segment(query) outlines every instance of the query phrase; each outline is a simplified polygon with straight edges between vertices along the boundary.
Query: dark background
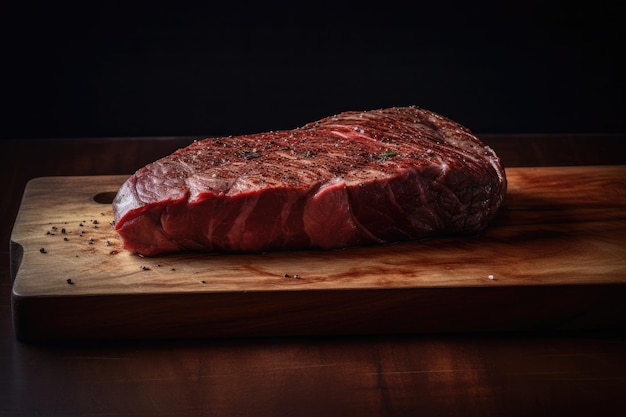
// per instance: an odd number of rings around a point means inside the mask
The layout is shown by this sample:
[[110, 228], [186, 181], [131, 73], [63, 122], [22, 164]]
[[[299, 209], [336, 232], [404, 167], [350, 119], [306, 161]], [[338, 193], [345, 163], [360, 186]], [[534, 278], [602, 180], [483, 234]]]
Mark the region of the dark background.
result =
[[70, 7], [58, 2], [4, 2], [2, 8], [2, 138], [135, 136], [228, 135], [296, 127], [307, 122], [345, 110], [359, 110], [415, 104], [449, 116], [479, 133], [625, 133], [624, 26], [617, 2], [597, 1], [589, 2], [435, 2], [299, 2], [273, 6], [267, 3], [155, 2], [139, 7], [136, 3], [116, 1], [77, 3]]

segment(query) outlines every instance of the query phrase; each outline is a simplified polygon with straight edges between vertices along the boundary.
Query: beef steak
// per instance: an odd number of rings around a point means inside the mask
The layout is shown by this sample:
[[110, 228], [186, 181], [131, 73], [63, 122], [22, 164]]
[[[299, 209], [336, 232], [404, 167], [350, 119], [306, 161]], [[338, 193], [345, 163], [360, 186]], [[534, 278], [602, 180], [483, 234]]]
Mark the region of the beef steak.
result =
[[296, 129], [230, 137], [210, 138], [198, 141], [140, 169], [122, 185], [113, 203], [115, 227], [126, 248], [146, 256], [186, 250], [252, 252], [312, 248], [331, 249], [409, 240], [441, 235], [476, 233], [485, 228], [502, 204], [506, 190], [505, 172], [497, 155], [466, 128], [447, 118], [418, 107], [400, 107], [361, 112], [347, 112], [313, 122]]

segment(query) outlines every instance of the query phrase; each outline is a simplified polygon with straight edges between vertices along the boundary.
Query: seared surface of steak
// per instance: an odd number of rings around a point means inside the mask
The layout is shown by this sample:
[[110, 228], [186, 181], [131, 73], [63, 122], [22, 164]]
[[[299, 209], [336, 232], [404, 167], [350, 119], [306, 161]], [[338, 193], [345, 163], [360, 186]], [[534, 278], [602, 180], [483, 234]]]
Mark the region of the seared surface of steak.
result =
[[122, 185], [113, 203], [115, 226], [127, 249], [148, 256], [184, 250], [253, 252], [312, 248], [331, 249], [418, 239], [433, 236], [476, 233], [485, 228], [502, 204], [506, 190], [505, 172], [497, 155], [466, 128], [447, 118], [417, 107], [403, 107], [360, 112], [346, 112], [311, 123], [297, 129], [221, 138], [208, 138], [194, 143], [140, 169]]

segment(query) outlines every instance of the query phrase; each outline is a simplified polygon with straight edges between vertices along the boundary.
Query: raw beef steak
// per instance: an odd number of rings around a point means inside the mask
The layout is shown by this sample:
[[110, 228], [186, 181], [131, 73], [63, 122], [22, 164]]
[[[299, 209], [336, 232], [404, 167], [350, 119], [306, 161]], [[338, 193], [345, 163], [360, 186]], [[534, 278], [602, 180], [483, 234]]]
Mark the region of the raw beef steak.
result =
[[127, 249], [146, 256], [186, 250], [251, 252], [313, 248], [330, 249], [411, 240], [434, 236], [477, 233], [485, 228], [502, 204], [506, 190], [505, 172], [497, 155], [466, 128], [444, 117], [419, 107], [403, 107], [360, 112], [346, 112], [291, 130], [200, 140], [140, 169], [123, 184], [113, 203], [115, 226]]

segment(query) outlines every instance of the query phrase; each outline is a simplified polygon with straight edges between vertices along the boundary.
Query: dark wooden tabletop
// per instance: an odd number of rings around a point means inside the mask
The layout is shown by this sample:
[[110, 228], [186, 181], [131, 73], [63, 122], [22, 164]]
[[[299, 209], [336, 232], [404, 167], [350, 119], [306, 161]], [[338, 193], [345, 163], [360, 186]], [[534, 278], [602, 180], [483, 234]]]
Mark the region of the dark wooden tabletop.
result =
[[[0, 210], [2, 244], [0, 253], [0, 416], [178, 416], [197, 415], [226, 416], [406, 416], [427, 415], [448, 416], [623, 415], [626, 405], [626, 335], [619, 331], [552, 334], [548, 333], [464, 334], [240, 339], [48, 344], [26, 344], [16, 340], [12, 328], [9, 247], [10, 235], [25, 184], [31, 178], [55, 175], [129, 174], [140, 167], [191, 142], [194, 137], [120, 138], [1, 140], [0, 144], [0, 169], [4, 193]], [[507, 167], [626, 164], [626, 135], [482, 135], [483, 140], [494, 148]]]

